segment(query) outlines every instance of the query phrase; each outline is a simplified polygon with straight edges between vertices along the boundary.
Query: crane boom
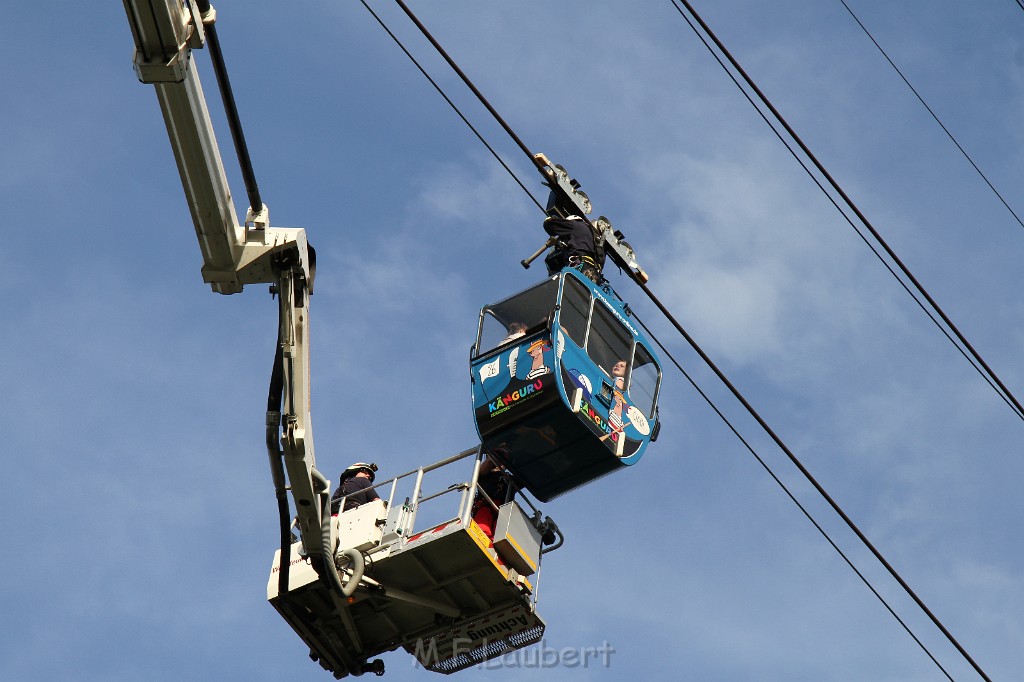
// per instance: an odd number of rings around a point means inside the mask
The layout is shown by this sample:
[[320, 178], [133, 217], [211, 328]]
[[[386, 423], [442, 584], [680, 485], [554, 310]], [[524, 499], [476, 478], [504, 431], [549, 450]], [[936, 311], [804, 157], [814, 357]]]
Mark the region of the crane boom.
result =
[[203, 278], [221, 293], [236, 293], [242, 289], [234, 275], [241, 245], [245, 243], [244, 230], [239, 225], [199, 76], [191, 60], [191, 49], [202, 47], [205, 42], [202, 19], [192, 5], [183, 6], [179, 0], [165, 0], [156, 3], [145, 0], [124, 0], [136, 47], [134, 58], [135, 69], [141, 83], [154, 84], [203, 256]]
[[[191, 51], [205, 45], [204, 21], [210, 24], [216, 17], [212, 8], [201, 16], [195, 4], [184, 4], [179, 0], [123, 0], [135, 42], [134, 66], [140, 82], [154, 85], [178, 168], [203, 258], [202, 277], [217, 292], [227, 294], [240, 292], [245, 284], [275, 282], [276, 278], [268, 256], [283, 245], [294, 242], [301, 252], [307, 251], [303, 229], [270, 229], [268, 209], [263, 205], [256, 214], [250, 210], [244, 225], [239, 222], [197, 69], [191, 59]], [[304, 252], [302, 258], [309, 272], [309, 258]]]
[[226, 294], [240, 293], [246, 284], [269, 283], [279, 295], [278, 343], [283, 365], [281, 369], [283, 406], [273, 417], [280, 423], [267, 428], [279, 428], [280, 451], [268, 442], [272, 458], [282, 454], [297, 512], [299, 528], [307, 554], [326, 556], [322, 531], [324, 509], [328, 507], [329, 482], [316, 470], [309, 409], [309, 386], [308, 307], [315, 269], [314, 256], [302, 228], [271, 228], [267, 206], [249, 209], [244, 225], [239, 223], [192, 51], [203, 47], [207, 39], [204, 24], [211, 27], [216, 15], [211, 6], [202, 12], [197, 3], [178, 0], [123, 0], [135, 43], [134, 66], [140, 81], [155, 87], [203, 257], [202, 276], [215, 292]]

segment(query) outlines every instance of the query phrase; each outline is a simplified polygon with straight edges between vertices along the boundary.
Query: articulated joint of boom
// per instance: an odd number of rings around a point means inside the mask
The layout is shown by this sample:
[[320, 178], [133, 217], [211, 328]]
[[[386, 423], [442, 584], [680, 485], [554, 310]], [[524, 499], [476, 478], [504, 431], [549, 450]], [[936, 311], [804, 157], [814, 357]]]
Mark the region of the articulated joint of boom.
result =
[[255, 217], [250, 209], [244, 230], [244, 241], [234, 248], [234, 262], [226, 267], [215, 267], [210, 264], [204, 265], [202, 269], [203, 280], [208, 283], [219, 293], [235, 293], [241, 291], [244, 285], [264, 283], [273, 284], [278, 282], [280, 263], [284, 257], [295, 261], [294, 267], [303, 274], [311, 292], [315, 267], [315, 258], [313, 248], [307, 244], [305, 230], [301, 228], [273, 228], [265, 225], [268, 220], [268, 210], [265, 204], [263, 210]]
[[[545, 178], [545, 185], [551, 189], [551, 195], [547, 209], [549, 215], [564, 218], [573, 215], [584, 217], [592, 213], [592, 205], [588, 196], [580, 190], [580, 183], [570, 176], [563, 166], [554, 164], [542, 153], [534, 154], [534, 162]], [[648, 282], [648, 276], [637, 262], [635, 253], [620, 231], [613, 228], [611, 222], [603, 215], [594, 220], [587, 219], [595, 233], [595, 243], [604, 250], [618, 266], [629, 270], [642, 282]]]

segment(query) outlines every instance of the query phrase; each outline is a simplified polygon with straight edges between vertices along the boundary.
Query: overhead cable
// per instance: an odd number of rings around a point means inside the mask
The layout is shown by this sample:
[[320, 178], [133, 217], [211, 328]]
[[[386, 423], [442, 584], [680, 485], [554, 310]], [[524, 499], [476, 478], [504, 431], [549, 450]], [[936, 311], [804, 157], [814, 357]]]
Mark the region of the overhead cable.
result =
[[819, 494], [839, 516], [948, 640], [987, 682], [992, 682], [984, 672], [950, 632], [903, 578], [803, 464], [747, 400], [660, 301], [643, 281], [629, 271], [629, 275], [706, 364], [733, 395], [811, 484]]
[[[687, 0], [670, 0], [673, 6], [685, 20], [685, 15], [679, 3], [683, 5], [721, 53], [771, 113], [818, 171], [869, 232], [903, 274], [930, 306], [992, 381], [1019, 418], [1024, 419], [1024, 407], [980, 355], [871, 223], [761, 90]], [[696, 29], [691, 22], [691, 28]]]
[[458, 107], [406, 48], [403, 44], [384, 22], [364, 0], [359, 0], [362, 4], [378, 23], [437, 91], [498, 162], [534, 203], [543, 211], [543, 207], [512, 169], [506, 163], [475, 127], [470, 122]]
[[502, 127], [510, 137], [531, 161], [540, 168], [540, 162], [535, 159], [531, 151], [466, 75], [454, 60], [449, 56], [447, 52], [420, 21], [403, 0], [396, 0], [396, 2], [452, 69], [457, 74]]
[[[854, 20], [912, 92], [981, 178], [1018, 223], [1024, 229], [1024, 222], [1010, 206], [1005, 199], [958, 141], [943, 123], [904, 74], [889, 56], [849, 6], [845, 0], [839, 0]], [[1020, 5], [1024, 0], [1017, 0]]]
[[[636, 273], [627, 268], [628, 276], [646, 293], [648, 297], [684, 338], [766, 432], [770, 436], [821, 495], [915, 602], [965, 658], [970, 662], [986, 681], [990, 680], [964, 649], [892, 566], [806, 468], [722, 372], [664, 306]], [[395, 0], [398, 4], [435, 48], [502, 126], [513, 140], [527, 156], [533, 160], [533, 154], [436, 40], [402, 0]]]
[[[755, 83], [687, 0], [671, 0], [673, 6], [685, 20], [685, 15], [679, 5], [683, 5], [718, 49], [785, 129], [789, 135], [901, 270], [995, 382], [1012, 402], [1018, 415], [1024, 420], [1024, 408], [993, 372], [890, 247], [864, 215], [839, 185]], [[686, 332], [654, 296], [643, 281], [635, 280], [687, 340], [694, 349], [779, 446], [862, 541], [967, 661], [986, 681], [991, 682], [983, 670], [965, 649], [862, 533], [770, 428], [707, 356], [696, 345]]]
[[955, 340], [947, 329], [935, 315], [899, 275], [862, 230], [851, 218], [808, 166], [806, 162], [773, 122], [729, 69], [687, 15], [682, 15], [697, 37], [705, 46], [740, 92], [802, 169], [878, 260], [935, 326], [974, 369], [979, 375], [1010, 408], [1016, 412], [1016, 408], [986, 373], [959, 343]]
[[633, 317], [655, 343], [733, 434], [838, 554], [848, 566], [911, 637], [914, 641], [951, 682], [954, 680], [931, 652], [859, 569], [787, 486], [741, 434], [726, 416], [675, 358], [672, 354], [639, 317], [634, 313]]

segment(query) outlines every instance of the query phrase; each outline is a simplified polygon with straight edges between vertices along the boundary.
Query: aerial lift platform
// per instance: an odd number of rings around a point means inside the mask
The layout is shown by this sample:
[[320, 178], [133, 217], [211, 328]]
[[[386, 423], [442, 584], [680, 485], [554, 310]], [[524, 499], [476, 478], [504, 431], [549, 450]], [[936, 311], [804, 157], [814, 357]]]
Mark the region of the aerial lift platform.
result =
[[[308, 645], [311, 657], [338, 677], [348, 673], [383, 672], [382, 664], [369, 658], [401, 647], [413, 655], [425, 669], [450, 674], [541, 640], [546, 626], [535, 610], [541, 554], [560, 545], [542, 548], [544, 535], [555, 529], [549, 518], [542, 521], [539, 510], [528, 516], [518, 502], [533, 505], [521, 495], [507, 502], [489, 499], [477, 486], [479, 463], [474, 449], [376, 485], [389, 495], [332, 517], [331, 536], [340, 569], [346, 580], [342, 593], [320, 578], [315, 563], [304, 557], [301, 541], [291, 545], [287, 592], [281, 586], [281, 550], [276, 551], [268, 584], [268, 600]], [[474, 500], [496, 506], [498, 514], [493, 541], [471, 517]], [[424, 493], [427, 473], [442, 486], [434, 492]], [[472, 474], [461, 482], [449, 483], [459, 473]]]

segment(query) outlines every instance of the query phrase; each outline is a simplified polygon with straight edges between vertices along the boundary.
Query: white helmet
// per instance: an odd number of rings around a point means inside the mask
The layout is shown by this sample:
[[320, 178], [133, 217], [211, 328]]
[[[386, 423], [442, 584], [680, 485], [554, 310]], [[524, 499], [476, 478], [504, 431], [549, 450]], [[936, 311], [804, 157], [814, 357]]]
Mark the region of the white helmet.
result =
[[356, 462], [343, 471], [340, 476], [340, 480], [343, 481], [355, 475], [361, 471], [366, 472], [372, 482], [374, 481], [376, 472], [378, 468], [375, 463]]

